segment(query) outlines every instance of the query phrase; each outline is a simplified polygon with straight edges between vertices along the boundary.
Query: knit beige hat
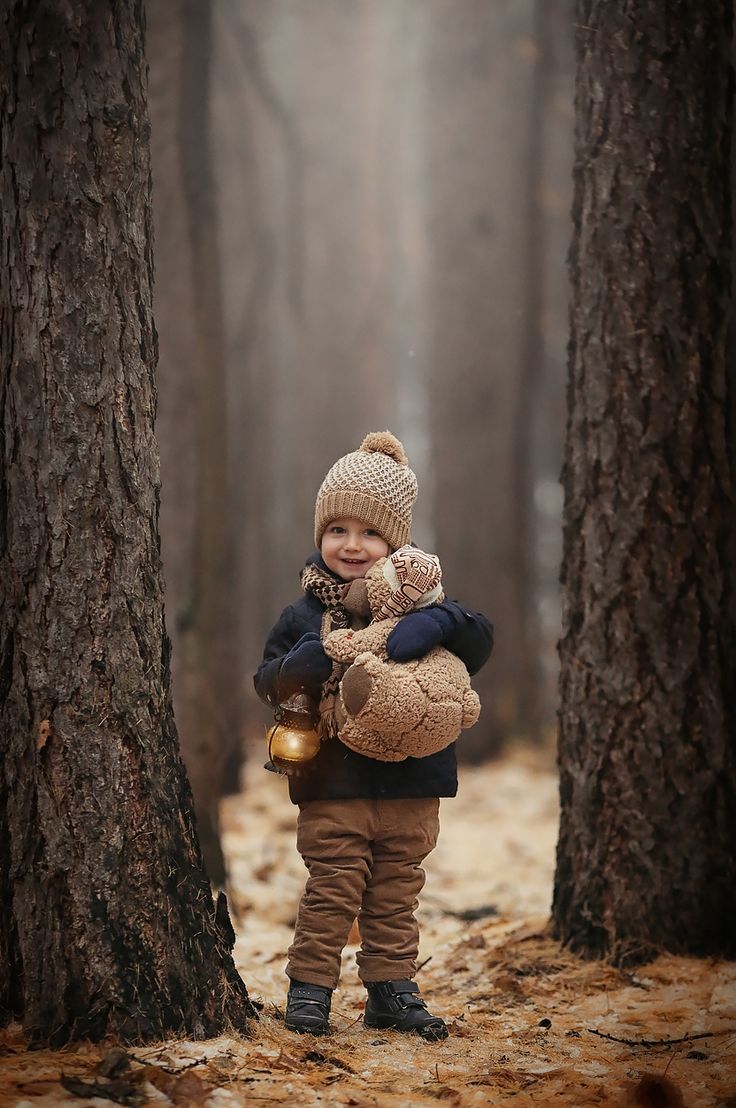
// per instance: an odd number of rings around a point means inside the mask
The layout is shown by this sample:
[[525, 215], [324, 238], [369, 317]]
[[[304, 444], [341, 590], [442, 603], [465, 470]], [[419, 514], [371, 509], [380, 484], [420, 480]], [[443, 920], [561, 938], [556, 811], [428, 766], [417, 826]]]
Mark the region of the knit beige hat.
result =
[[408, 466], [408, 460], [402, 443], [389, 431], [368, 433], [359, 449], [340, 458], [328, 472], [318, 492], [315, 507], [315, 543], [319, 547], [326, 527], [333, 520], [344, 517], [353, 517], [366, 522], [377, 530], [393, 550], [410, 543], [412, 506], [417, 494], [417, 481], [414, 473]]

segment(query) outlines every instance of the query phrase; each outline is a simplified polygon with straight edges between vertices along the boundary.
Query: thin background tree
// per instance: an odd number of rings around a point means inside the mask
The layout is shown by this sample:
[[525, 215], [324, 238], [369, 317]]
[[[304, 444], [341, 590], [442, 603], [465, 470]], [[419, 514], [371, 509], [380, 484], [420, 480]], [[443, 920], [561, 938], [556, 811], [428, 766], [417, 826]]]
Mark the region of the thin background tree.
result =
[[147, 54], [151, 73], [152, 162], [157, 281], [154, 292], [154, 311], [159, 339], [159, 409], [157, 427], [164, 490], [161, 524], [168, 624], [173, 644], [173, 677], [175, 709], [182, 750], [193, 792], [200, 840], [209, 875], [217, 886], [225, 883], [225, 862], [219, 839], [218, 803], [224, 791], [238, 791], [246, 679], [239, 632], [245, 609], [239, 591], [239, 564], [236, 538], [235, 479], [228, 414], [231, 397], [226, 375], [215, 174], [211, 138], [212, 5], [206, 0], [148, 0]]

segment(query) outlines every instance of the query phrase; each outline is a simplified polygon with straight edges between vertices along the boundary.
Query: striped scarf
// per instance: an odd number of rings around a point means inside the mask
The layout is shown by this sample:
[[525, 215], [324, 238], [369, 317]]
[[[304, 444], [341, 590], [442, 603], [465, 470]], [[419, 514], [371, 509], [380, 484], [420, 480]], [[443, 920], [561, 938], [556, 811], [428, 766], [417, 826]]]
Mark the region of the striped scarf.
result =
[[[347, 628], [352, 624], [350, 615], [342, 603], [348, 584], [337, 581], [314, 564], [308, 564], [302, 572], [300, 580], [304, 592], [313, 594], [325, 607], [325, 612], [322, 618], [320, 637], [322, 641], [333, 630]], [[320, 717], [318, 727], [322, 739], [338, 737], [338, 727], [335, 715], [335, 707], [341, 679], [348, 667], [333, 661], [332, 673], [323, 684], [319, 708]]]

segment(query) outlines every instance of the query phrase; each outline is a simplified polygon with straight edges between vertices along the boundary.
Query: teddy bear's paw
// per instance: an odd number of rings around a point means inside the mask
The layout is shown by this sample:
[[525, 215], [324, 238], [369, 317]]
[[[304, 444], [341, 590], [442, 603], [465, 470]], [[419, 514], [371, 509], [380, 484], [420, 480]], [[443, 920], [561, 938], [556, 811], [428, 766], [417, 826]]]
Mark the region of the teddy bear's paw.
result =
[[359, 659], [361, 654], [369, 654], [386, 658], [385, 645], [391, 629], [390, 620], [380, 623], [374, 623], [363, 629], [339, 629], [331, 632], [323, 639], [323, 646], [326, 652], [333, 660], [343, 664], [349, 664]]
[[372, 654], [375, 649], [381, 650], [383, 643], [382, 635], [374, 632], [372, 626], [361, 630], [339, 629], [328, 634], [323, 641], [323, 646], [327, 654], [336, 662], [349, 665], [358, 659], [362, 655]]
[[325, 651], [335, 662], [350, 663], [354, 658], [358, 650], [356, 646], [352, 641], [352, 633], [346, 629], [340, 629], [332, 632], [325, 636], [322, 643]]
[[341, 684], [341, 694], [340, 699], [347, 714], [351, 717], [357, 716], [367, 703], [373, 689], [374, 679], [364, 664], [353, 664], [344, 675]]
[[462, 729], [467, 729], [477, 722], [481, 709], [481, 705], [480, 700], [477, 694], [472, 688], [468, 688], [465, 692], [463, 702]]

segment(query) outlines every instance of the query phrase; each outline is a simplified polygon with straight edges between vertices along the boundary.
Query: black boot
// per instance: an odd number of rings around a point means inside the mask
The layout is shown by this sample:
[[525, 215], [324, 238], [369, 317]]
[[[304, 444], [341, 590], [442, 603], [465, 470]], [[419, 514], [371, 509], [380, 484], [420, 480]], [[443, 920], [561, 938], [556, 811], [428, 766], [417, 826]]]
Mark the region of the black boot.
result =
[[328, 1021], [330, 1012], [332, 989], [304, 983], [292, 979], [288, 991], [285, 1019], [285, 1027], [293, 1032], [321, 1035], [328, 1034]]
[[404, 1032], [413, 1032], [430, 1041], [437, 1041], [448, 1037], [448, 1030], [443, 1020], [428, 1011], [417, 984], [408, 980], [394, 980], [367, 984], [368, 997], [364, 1017], [364, 1024], [367, 1028], [378, 1029], [394, 1029]]

